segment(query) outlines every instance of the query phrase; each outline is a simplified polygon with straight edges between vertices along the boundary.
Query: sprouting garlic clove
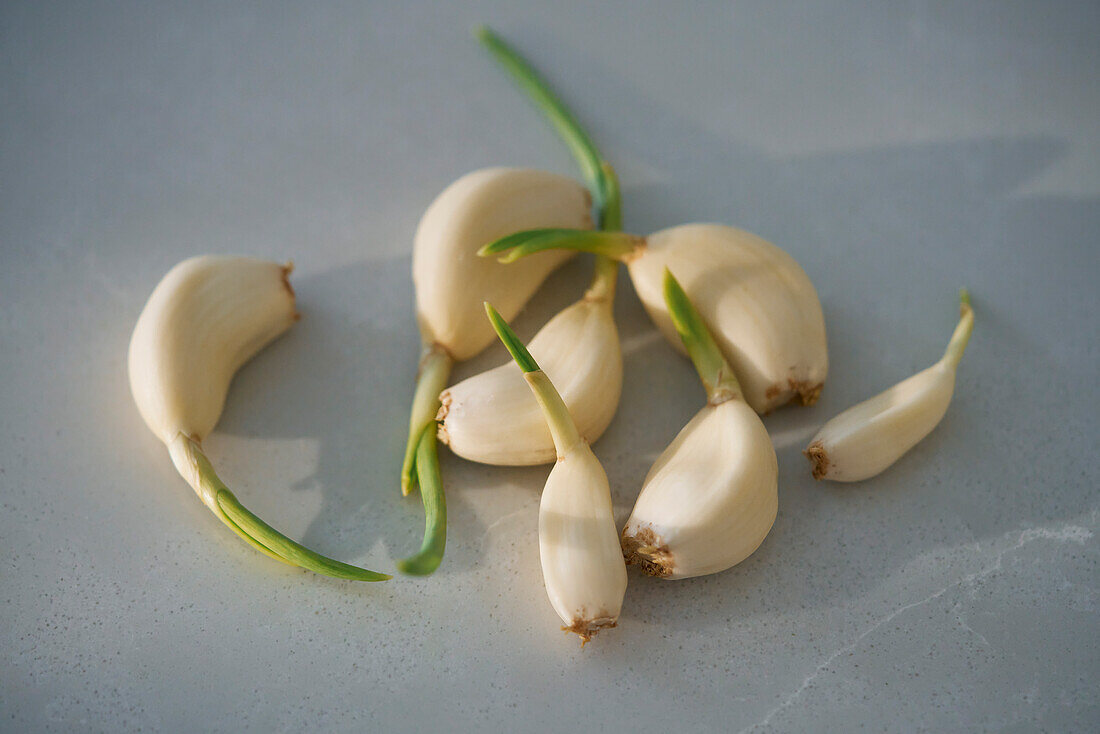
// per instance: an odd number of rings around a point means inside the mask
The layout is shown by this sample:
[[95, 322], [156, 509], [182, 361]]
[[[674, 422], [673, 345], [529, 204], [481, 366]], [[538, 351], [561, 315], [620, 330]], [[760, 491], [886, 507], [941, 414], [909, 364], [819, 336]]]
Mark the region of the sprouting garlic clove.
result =
[[588, 446], [582, 440], [559, 459], [552, 470], [543, 490], [539, 513], [539, 538], [540, 558], [547, 594], [553, 607], [563, 622], [563, 629], [576, 634], [586, 643], [602, 629], [616, 627], [628, 581], [614, 518], [609, 484], [604, 470]]
[[732, 399], [702, 408], [664, 451], [650, 470], [621, 537], [628, 563], [639, 565], [645, 573], [671, 580], [719, 572], [740, 563], [757, 549], [773, 526], [778, 510], [778, 467], [773, 445], [758, 415], [741, 400]]
[[542, 410], [558, 454], [558, 460], [547, 479], [540, 504], [539, 523], [540, 559], [548, 597], [564, 624], [563, 630], [577, 634], [584, 644], [600, 631], [617, 625], [627, 583], [626, 569], [615, 525], [609, 484], [604, 470], [579, 432], [565, 403], [551, 381], [500, 315], [487, 302], [485, 307], [493, 328], [516, 362]]
[[585, 229], [592, 227], [590, 192], [570, 178], [538, 170], [497, 167], [474, 171], [453, 182], [432, 202], [421, 219], [414, 240], [413, 269], [418, 319], [425, 344], [441, 346], [454, 361], [463, 361], [479, 353], [495, 338], [484, 317], [482, 301], [494, 302], [506, 318], [514, 318], [545, 278], [574, 253], [549, 252], [513, 268], [477, 256], [478, 249], [488, 242], [527, 228], [562, 227]]
[[665, 268], [674, 272], [734, 369], [747, 402], [759, 413], [767, 413], [793, 400], [805, 405], [815, 402], [827, 377], [828, 359], [823, 312], [814, 286], [798, 263], [784, 250], [749, 232], [719, 224], [687, 224], [659, 231], [646, 238], [646, 248], [626, 261], [637, 293], [655, 324], [674, 347], [683, 352], [683, 346], [671, 320], [661, 291]]
[[479, 250], [481, 257], [497, 257], [503, 263], [521, 262], [525, 257], [560, 249], [592, 252], [626, 262], [638, 296], [661, 332], [679, 349], [676, 333], [661, 295], [664, 268], [676, 271], [740, 380], [746, 401], [759, 413], [766, 413], [794, 399], [805, 406], [817, 401], [829, 367], [822, 309], [814, 287], [797, 262], [778, 247], [742, 230], [718, 224], [689, 224], [663, 230], [645, 238], [620, 232], [549, 229], [524, 231], [488, 244]]
[[214, 514], [251, 546], [277, 560], [335, 577], [366, 581], [380, 581], [391, 577], [339, 562], [311, 551], [273, 529], [244, 507], [216, 474], [200, 443], [214, 429], [223, 408], [229, 386], [235, 372], [261, 349], [288, 329], [297, 319], [294, 294], [287, 280], [291, 267], [249, 257], [201, 256], [180, 262], [158, 283], [137, 321], [129, 346], [128, 367], [132, 395], [146, 424], [166, 446], [177, 470]]
[[167, 446], [180, 434], [202, 441], [215, 426], [221, 414], [232, 377], [243, 364], [292, 325], [297, 318], [295, 298], [287, 277], [292, 267], [248, 257], [202, 256], [183, 261], [170, 270], [154, 290], [139, 318], [130, 343], [128, 361], [132, 394], [147, 425]]
[[708, 403], [682, 430], [650, 470], [620, 539], [628, 563], [639, 565], [645, 573], [666, 579], [678, 579], [718, 572], [743, 561], [759, 547], [776, 521], [778, 468], [775, 450], [760, 417], [745, 401], [739, 382], [704, 320], [670, 270], [664, 270], [662, 291], [670, 321], [683, 343], [708, 393]]
[[938, 362], [875, 396], [846, 410], [826, 423], [816, 435], [804, 452], [811, 462], [813, 476], [817, 479], [852, 482], [873, 477], [886, 469], [930, 433], [944, 417], [953, 395], [958, 365], [973, 328], [974, 316], [965, 290], [962, 295], [961, 316], [945, 354]]
[[[505, 364], [467, 379], [443, 391], [440, 397], [442, 406], [438, 415], [440, 439], [456, 454], [469, 460], [496, 465], [532, 465], [555, 462], [557, 452], [543, 413], [516, 364], [510, 360]], [[622, 387], [622, 358], [617, 330], [608, 299], [585, 299], [573, 304], [558, 314], [541, 329], [528, 345], [530, 352], [553, 382], [567, 405], [581, 435], [590, 443], [595, 442], [609, 425], [617, 408]]]

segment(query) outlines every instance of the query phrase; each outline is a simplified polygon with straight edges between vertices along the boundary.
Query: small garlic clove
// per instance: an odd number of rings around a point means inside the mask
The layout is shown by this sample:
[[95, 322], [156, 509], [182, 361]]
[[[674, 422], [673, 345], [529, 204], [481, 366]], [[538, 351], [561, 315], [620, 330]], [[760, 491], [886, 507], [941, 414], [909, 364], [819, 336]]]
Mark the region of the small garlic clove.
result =
[[[440, 397], [442, 407], [438, 415], [440, 438], [458, 455], [469, 460], [496, 465], [532, 465], [555, 462], [557, 452], [543, 413], [517, 365], [510, 360], [505, 364], [465, 380], [443, 391]], [[529, 343], [530, 352], [558, 389], [583, 437], [590, 443], [595, 442], [609, 425], [617, 409], [622, 387], [622, 358], [617, 330], [609, 300], [584, 299], [566, 308], [545, 325]]]
[[483, 316], [482, 301], [491, 300], [506, 318], [514, 318], [545, 278], [574, 253], [560, 252], [546, 253], [512, 268], [476, 255], [480, 246], [525, 228], [562, 227], [585, 229], [591, 228], [591, 197], [587, 190], [571, 178], [533, 169], [489, 168], [471, 172], [451, 184], [432, 202], [421, 219], [414, 239], [413, 270], [418, 319], [425, 344], [442, 346], [454, 361], [463, 361], [479, 353], [495, 339]]
[[736, 373], [747, 402], [759, 413], [767, 413], [793, 400], [805, 405], [816, 401], [829, 369], [823, 312], [814, 286], [797, 262], [786, 252], [756, 235], [720, 224], [685, 224], [647, 236], [645, 249], [626, 260], [637, 294], [657, 327], [677, 350], [684, 351], [662, 295], [664, 269], [675, 273]]
[[852, 482], [870, 478], [885, 470], [931, 432], [944, 417], [953, 395], [958, 364], [972, 331], [974, 318], [968, 295], [963, 291], [960, 320], [946, 352], [940, 361], [877, 395], [844, 411], [826, 423], [812, 440], [805, 453], [811, 462], [813, 476], [817, 479]]
[[547, 595], [564, 624], [563, 629], [577, 634], [585, 643], [601, 630], [617, 626], [627, 583], [627, 576], [614, 518], [609, 486], [606, 474], [588, 446], [582, 441], [560, 459], [553, 468], [543, 490], [539, 514], [539, 538], [540, 558]]

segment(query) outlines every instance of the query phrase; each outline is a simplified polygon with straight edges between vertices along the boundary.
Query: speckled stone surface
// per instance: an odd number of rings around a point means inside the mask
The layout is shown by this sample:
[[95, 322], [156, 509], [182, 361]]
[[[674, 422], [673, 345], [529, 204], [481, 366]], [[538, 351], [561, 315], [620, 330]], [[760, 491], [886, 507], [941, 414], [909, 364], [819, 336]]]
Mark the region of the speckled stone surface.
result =
[[[1095, 731], [1100, 728], [1097, 411], [1100, 248], [1100, 11], [1095, 3], [650, 3], [233, 5], [198, 3], [33, 4], [0, 6], [0, 731]], [[535, 530], [543, 468], [499, 469], [470, 465], [444, 452], [451, 530], [445, 563], [435, 576], [365, 586], [329, 580], [269, 562], [228, 533], [175, 474], [164, 449], [144, 427], [129, 396], [124, 357], [132, 325], [154, 284], [175, 261], [200, 252], [240, 252], [293, 261], [303, 321], [241, 371], [208, 451], [226, 480], [259, 515], [328, 554], [384, 570], [419, 545], [423, 514], [415, 497], [402, 500], [396, 482], [418, 349], [410, 289], [410, 243], [420, 212], [449, 181], [481, 165], [529, 165], [575, 175], [570, 155], [468, 34], [478, 21], [493, 22], [558, 85], [622, 175], [627, 228], [643, 233], [689, 220], [733, 222], [788, 248], [815, 281], [826, 311], [833, 370], [819, 405], [768, 416], [781, 463], [779, 519], [767, 541], [745, 564], [717, 576], [666, 584], [632, 575], [620, 627], [583, 649], [562, 634], [541, 586]], [[978, 323], [947, 418], [927, 440], [880, 478], [850, 486], [813, 483], [800, 450], [823, 420], [937, 359], [955, 322], [958, 285], [973, 290]], [[692, 369], [655, 334], [624, 276], [616, 307], [626, 353], [626, 387], [618, 417], [595, 449], [610, 474], [618, 516], [624, 520], [648, 466], [702, 401]], [[580, 259], [553, 276], [516, 325], [525, 338], [582, 290], [590, 265]], [[457, 370], [464, 377], [505, 359], [498, 346]]]

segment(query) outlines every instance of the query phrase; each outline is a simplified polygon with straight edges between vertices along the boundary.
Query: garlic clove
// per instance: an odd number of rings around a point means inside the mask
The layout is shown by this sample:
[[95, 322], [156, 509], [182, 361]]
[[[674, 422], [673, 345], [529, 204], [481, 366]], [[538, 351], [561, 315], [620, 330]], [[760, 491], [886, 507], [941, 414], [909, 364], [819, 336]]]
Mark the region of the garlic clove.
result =
[[797, 262], [786, 252], [756, 235], [728, 226], [716, 224], [688, 224], [666, 229], [648, 236], [643, 254], [626, 260], [638, 296], [655, 324], [674, 347], [683, 352], [683, 344], [673, 325], [663, 295], [664, 269], [673, 271], [711, 331], [722, 352], [735, 371], [746, 400], [758, 413], [767, 413], [793, 400], [805, 405], [815, 402], [826, 378], [828, 363], [824, 317], [814, 286]]
[[[469, 460], [496, 465], [532, 465], [555, 462], [557, 452], [543, 413], [516, 363], [509, 362], [463, 381], [443, 391], [440, 397], [442, 406], [436, 420], [440, 421], [439, 436], [458, 455]], [[595, 442], [609, 425], [617, 409], [622, 387], [622, 356], [610, 301], [584, 299], [573, 304], [558, 314], [539, 331], [529, 344], [530, 352], [560, 392], [582, 436], [590, 443]]]
[[478, 253], [483, 257], [497, 256], [499, 262], [513, 263], [535, 253], [563, 249], [593, 252], [626, 263], [639, 298], [658, 328], [678, 349], [682, 349], [662, 297], [664, 268], [677, 272], [720, 348], [738, 375], [746, 401], [759, 413], [766, 413], [794, 399], [805, 406], [817, 401], [827, 373], [828, 361], [823, 313], [814, 287], [796, 261], [775, 245], [744, 231], [718, 224], [689, 224], [662, 230], [645, 239], [619, 232], [595, 232], [547, 228], [516, 233], [483, 246]]
[[551, 381], [500, 315], [486, 302], [485, 307], [493, 328], [511, 354], [542, 409], [558, 453], [558, 460], [547, 479], [540, 504], [539, 525], [540, 559], [548, 596], [564, 625], [563, 630], [577, 634], [585, 644], [600, 631], [617, 625], [627, 582], [626, 571], [614, 519], [609, 485], [604, 470], [579, 432], [565, 403]]
[[614, 517], [609, 484], [604, 470], [588, 446], [582, 441], [558, 460], [546, 481], [539, 509], [539, 538], [540, 558], [547, 594], [554, 609], [564, 623], [563, 630], [577, 634], [585, 643], [600, 631], [617, 625], [627, 584], [627, 575]]
[[738, 380], [701, 315], [669, 269], [665, 269], [662, 289], [667, 312], [707, 391], [708, 403], [682, 430], [650, 470], [620, 539], [628, 563], [640, 565], [644, 573], [666, 579], [678, 579], [718, 572], [741, 562], [757, 549], [773, 526], [778, 510], [776, 451], [759, 416], [746, 402]]
[[563, 227], [584, 229], [591, 228], [591, 197], [585, 188], [571, 178], [533, 169], [489, 168], [471, 172], [451, 184], [432, 202], [421, 219], [414, 239], [413, 272], [418, 316], [424, 343], [441, 345], [455, 361], [463, 361], [481, 352], [495, 337], [484, 318], [481, 302], [491, 299], [507, 318], [515, 317], [545, 278], [573, 254], [562, 252], [545, 253], [516, 269], [475, 255], [482, 245], [520, 230], [544, 227]]
[[848, 409], [827, 422], [815, 436], [805, 452], [811, 462], [813, 476], [817, 479], [852, 482], [870, 478], [885, 470], [931, 432], [944, 417], [953, 395], [957, 368], [973, 328], [974, 317], [968, 295], [963, 291], [960, 320], [945, 354], [938, 362], [875, 396]]
[[202, 256], [185, 260], [171, 269], [153, 291], [137, 322], [129, 347], [128, 362], [132, 393], [145, 423], [167, 445], [180, 433], [201, 441], [214, 427], [220, 417], [231, 380], [236, 371], [257, 352], [287, 330], [298, 317], [288, 277], [291, 267], [253, 258], [222, 256]]
[[701, 409], [657, 460], [646, 477], [633, 510], [622, 532], [622, 546], [628, 563], [640, 565], [645, 573], [667, 579], [679, 579], [718, 572], [740, 563], [759, 547], [775, 522], [778, 506], [778, 467], [773, 445], [758, 415], [741, 400], [731, 399], [716, 405], [708, 405]]
[[287, 280], [291, 267], [247, 257], [203, 256], [186, 260], [174, 267], [154, 289], [136, 324], [129, 347], [128, 366], [132, 394], [145, 423], [166, 446], [178, 471], [215, 515], [250, 545], [276, 560], [339, 578], [369, 581], [385, 580], [391, 577], [320, 556], [276, 531], [244, 507], [217, 475], [201, 448], [201, 441], [214, 428], [221, 414], [232, 377], [240, 366], [297, 321], [294, 294]]

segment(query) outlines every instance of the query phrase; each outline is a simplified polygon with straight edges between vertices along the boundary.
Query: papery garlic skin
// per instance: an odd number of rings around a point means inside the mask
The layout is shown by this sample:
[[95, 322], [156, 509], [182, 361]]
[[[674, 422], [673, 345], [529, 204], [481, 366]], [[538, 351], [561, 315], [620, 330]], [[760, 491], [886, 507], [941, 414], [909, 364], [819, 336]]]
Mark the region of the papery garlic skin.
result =
[[181, 435], [201, 442], [215, 426], [221, 414], [232, 377], [244, 363], [298, 320], [294, 294], [287, 279], [291, 266], [248, 257], [208, 256], [190, 258], [173, 267], [153, 291], [137, 322], [129, 345], [128, 362], [131, 390], [142, 417], [157, 437], [169, 447]]
[[413, 268], [418, 320], [425, 344], [441, 346], [455, 362], [468, 359], [481, 351], [496, 338], [484, 317], [482, 301], [491, 300], [507, 319], [515, 317], [545, 278], [574, 253], [562, 252], [545, 253], [512, 267], [476, 256], [478, 249], [484, 244], [523, 229], [545, 227], [562, 227], [591, 229], [591, 194], [582, 186], [570, 178], [538, 170], [497, 167], [477, 170], [453, 182], [432, 202], [421, 219], [414, 239]]
[[828, 421], [814, 437], [806, 451], [815, 478], [837, 481], [855, 482], [875, 476], [890, 466], [931, 432], [945, 415], [953, 395], [956, 372], [955, 368], [941, 363], [937, 363], [868, 400], [850, 408]]
[[622, 535], [622, 547], [629, 563], [638, 563], [646, 573], [668, 579], [679, 579], [719, 572], [740, 563], [758, 548], [774, 524], [778, 507], [778, 465], [772, 442], [758, 415], [741, 399], [729, 399], [717, 405], [707, 405], [686, 425], [650, 469]]
[[[558, 455], [543, 412], [514, 360], [463, 381], [441, 393], [439, 437], [460, 457], [486, 464], [520, 466], [555, 462]], [[560, 312], [540, 330], [528, 345], [530, 352], [561, 394], [581, 436], [591, 444], [598, 439], [614, 417], [621, 393], [623, 368], [620, 343], [609, 299], [585, 298]]]
[[563, 629], [579, 635], [585, 643], [600, 630], [617, 625], [627, 584], [627, 575], [614, 518], [609, 485], [605, 472], [587, 445], [581, 441], [557, 461], [545, 484], [539, 510], [539, 536], [540, 558], [547, 593], [552, 605], [564, 624]]
[[684, 351], [662, 295], [662, 280], [666, 267], [674, 273], [704, 319], [720, 349], [734, 369], [746, 400], [759, 413], [767, 413], [795, 399], [805, 405], [816, 401], [829, 369], [823, 312], [814, 286], [797, 262], [782, 249], [751, 233], [721, 224], [688, 224], [662, 230], [647, 237], [645, 248], [626, 260], [637, 294], [657, 327], [677, 350]]

